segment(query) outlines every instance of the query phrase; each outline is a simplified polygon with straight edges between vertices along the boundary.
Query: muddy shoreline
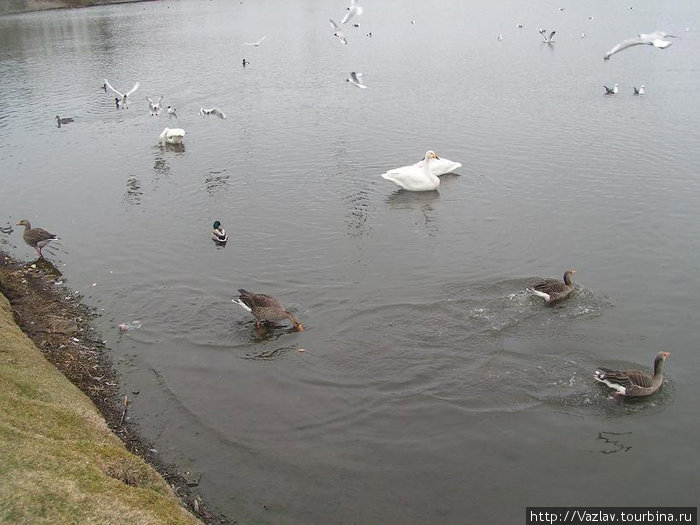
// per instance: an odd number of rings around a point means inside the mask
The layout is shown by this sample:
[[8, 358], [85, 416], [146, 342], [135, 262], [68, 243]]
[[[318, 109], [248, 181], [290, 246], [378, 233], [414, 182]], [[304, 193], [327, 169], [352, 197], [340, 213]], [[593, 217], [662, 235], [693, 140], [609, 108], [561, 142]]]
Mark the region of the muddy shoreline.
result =
[[141, 457], [157, 470], [171, 486], [183, 505], [205, 523], [213, 525], [232, 525], [236, 521], [216, 513], [197, 490], [196, 480], [188, 479], [174, 465], [163, 462], [152, 445], [139, 434], [138, 426], [128, 418], [128, 404], [135, 394], [120, 391], [118, 375], [114, 369], [109, 351], [100, 335], [91, 325], [91, 320], [98, 316], [96, 312], [83, 304], [80, 295], [65, 286], [60, 272], [48, 261], [42, 260], [26, 263], [19, 261], [0, 251], [0, 292], [9, 300], [16, 323], [41, 351], [46, 358], [74, 384], [89, 397], [99, 410], [113, 432], [122, 440], [129, 451]]

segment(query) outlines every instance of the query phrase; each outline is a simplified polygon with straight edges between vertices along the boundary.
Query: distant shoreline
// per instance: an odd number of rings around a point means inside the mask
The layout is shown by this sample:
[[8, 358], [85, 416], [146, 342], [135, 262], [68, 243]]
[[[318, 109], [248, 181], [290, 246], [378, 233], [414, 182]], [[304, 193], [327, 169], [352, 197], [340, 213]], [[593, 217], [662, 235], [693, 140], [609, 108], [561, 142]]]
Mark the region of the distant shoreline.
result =
[[150, 1], [154, 0], [3, 0], [0, 4], [0, 16], [10, 14], [22, 13], [46, 10], [81, 8], [90, 7], [102, 5]]

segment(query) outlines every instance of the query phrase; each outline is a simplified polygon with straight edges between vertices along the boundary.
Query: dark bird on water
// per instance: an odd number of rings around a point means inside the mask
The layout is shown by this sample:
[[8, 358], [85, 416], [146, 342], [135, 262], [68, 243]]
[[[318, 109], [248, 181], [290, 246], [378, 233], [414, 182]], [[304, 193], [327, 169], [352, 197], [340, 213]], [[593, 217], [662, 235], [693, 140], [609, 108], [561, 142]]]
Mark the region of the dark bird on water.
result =
[[564, 274], [563, 281], [555, 279], [547, 279], [535, 283], [532, 287], [532, 291], [537, 295], [545, 299], [548, 304], [550, 304], [563, 299], [570, 295], [574, 288], [573, 282], [571, 280], [571, 276], [576, 273], [576, 269], [568, 269]]
[[663, 380], [662, 367], [666, 359], [671, 353], [663, 351], [655, 355], [653, 370], [653, 374], [644, 371], [634, 370], [625, 370], [619, 371], [601, 367], [595, 370], [594, 376], [596, 380], [605, 384], [616, 391], [615, 396], [640, 397], [647, 396], [656, 392], [661, 387]]
[[292, 313], [285, 309], [278, 299], [272, 296], [263, 294], [254, 294], [243, 289], [238, 289], [240, 296], [232, 300], [253, 314], [256, 320], [256, 327], [260, 327], [262, 322], [268, 321], [273, 323], [287, 319], [291, 321], [297, 331], [304, 331], [304, 327], [295, 317]]

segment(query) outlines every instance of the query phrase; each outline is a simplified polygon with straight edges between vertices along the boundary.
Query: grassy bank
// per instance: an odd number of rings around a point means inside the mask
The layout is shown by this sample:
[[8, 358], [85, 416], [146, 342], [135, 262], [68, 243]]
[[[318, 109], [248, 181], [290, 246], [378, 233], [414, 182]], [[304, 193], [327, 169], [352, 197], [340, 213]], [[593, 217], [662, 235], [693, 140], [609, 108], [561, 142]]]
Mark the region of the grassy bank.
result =
[[121, 441], [110, 431], [105, 421], [90, 400], [47, 361], [38, 349], [16, 325], [7, 299], [0, 294], [0, 413], [4, 414], [0, 422], [0, 503], [0, 523], [15, 524], [202, 524], [181, 506], [169, 486], [160, 475], [140, 458], [128, 452]]

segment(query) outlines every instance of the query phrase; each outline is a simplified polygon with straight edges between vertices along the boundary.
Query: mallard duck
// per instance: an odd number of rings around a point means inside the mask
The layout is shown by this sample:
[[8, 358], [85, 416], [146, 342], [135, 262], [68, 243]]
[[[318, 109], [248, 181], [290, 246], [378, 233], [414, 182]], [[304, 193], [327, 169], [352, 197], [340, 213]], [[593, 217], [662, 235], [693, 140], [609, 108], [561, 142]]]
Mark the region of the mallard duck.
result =
[[58, 127], [59, 127], [60, 129], [61, 125], [70, 123], [74, 122], [74, 119], [72, 118], [60, 118], [58, 115], [54, 118], [56, 118]]
[[178, 128], [164, 128], [163, 132], [159, 135], [159, 143], [162, 147], [165, 144], [182, 144], [184, 137], [186, 133], [184, 129]]
[[44, 247], [52, 241], [58, 239], [58, 237], [41, 228], [32, 228], [29, 221], [23, 219], [17, 223], [17, 226], [25, 226], [25, 230], [23, 234], [23, 238], [25, 242], [36, 250], [40, 258], [43, 258], [42, 249]]
[[275, 322], [289, 319], [294, 325], [297, 331], [305, 330], [301, 323], [297, 320], [293, 314], [285, 309], [278, 299], [272, 296], [263, 294], [254, 294], [249, 292], [244, 289], [238, 289], [240, 296], [232, 300], [253, 314], [256, 320], [256, 327], [260, 327], [262, 321], [268, 321]]
[[625, 370], [621, 371], [613, 370], [601, 367], [595, 370], [595, 379], [616, 390], [615, 395], [621, 395], [631, 397], [638, 397], [650, 395], [657, 391], [661, 386], [663, 382], [662, 366], [665, 360], [671, 353], [663, 351], [656, 354], [654, 361], [653, 375], [647, 372], [636, 370]]
[[430, 164], [433, 159], [439, 159], [434, 151], [427, 151], [424, 158], [424, 164], [420, 167], [416, 165], [406, 166], [390, 170], [385, 173], [381, 174], [382, 177], [393, 182], [403, 189], [410, 191], [427, 191], [436, 190], [440, 184], [440, 179], [430, 171]]
[[571, 276], [577, 272], [573, 269], [569, 269], [564, 273], [563, 282], [556, 279], [547, 279], [534, 283], [531, 290], [537, 295], [545, 299], [546, 302], [550, 304], [563, 299], [569, 296], [573, 290], [574, 286], [571, 280]]
[[221, 225], [220, 221], [217, 220], [213, 223], [212, 240], [219, 244], [225, 244], [228, 240], [228, 238], [225, 229]]

